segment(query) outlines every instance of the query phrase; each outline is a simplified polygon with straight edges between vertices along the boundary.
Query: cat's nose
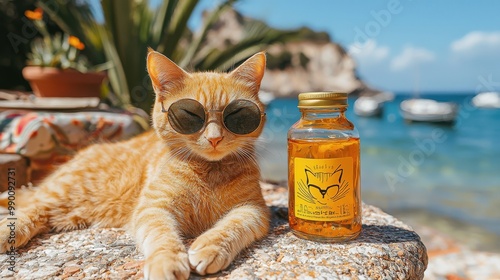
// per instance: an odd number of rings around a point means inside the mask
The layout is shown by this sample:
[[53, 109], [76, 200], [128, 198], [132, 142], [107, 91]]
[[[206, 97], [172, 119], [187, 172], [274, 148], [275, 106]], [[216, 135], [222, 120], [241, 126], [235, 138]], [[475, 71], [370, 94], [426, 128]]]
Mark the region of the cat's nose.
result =
[[219, 136], [217, 137], [211, 137], [206, 139], [211, 143], [211, 144], [214, 148], [218, 145], [223, 138], [223, 136]]

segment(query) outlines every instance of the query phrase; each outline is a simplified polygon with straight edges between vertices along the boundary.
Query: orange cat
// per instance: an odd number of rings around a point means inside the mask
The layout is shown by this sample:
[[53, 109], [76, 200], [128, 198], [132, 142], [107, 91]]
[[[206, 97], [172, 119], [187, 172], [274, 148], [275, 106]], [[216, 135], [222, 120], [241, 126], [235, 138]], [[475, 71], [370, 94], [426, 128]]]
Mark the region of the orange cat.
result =
[[[94, 145], [83, 150], [52, 174], [29, 196], [20, 192], [16, 198], [16, 224], [15, 247], [23, 246], [37, 234], [51, 230], [60, 231], [91, 227], [125, 227], [135, 236], [136, 242], [146, 257], [144, 273], [146, 279], [186, 279], [192, 270], [200, 274], [214, 273], [226, 268], [241, 250], [266, 235], [269, 227], [269, 213], [262, 196], [259, 183], [259, 170], [255, 160], [254, 144], [263, 129], [265, 118], [263, 105], [257, 97], [265, 67], [265, 53], [256, 54], [230, 73], [187, 73], [160, 53], [150, 50], [147, 59], [147, 67], [156, 95], [152, 116], [154, 130], [124, 142]], [[0, 221], [0, 252], [12, 251], [9, 236], [8, 220]], [[196, 238], [187, 251], [181, 238]]]

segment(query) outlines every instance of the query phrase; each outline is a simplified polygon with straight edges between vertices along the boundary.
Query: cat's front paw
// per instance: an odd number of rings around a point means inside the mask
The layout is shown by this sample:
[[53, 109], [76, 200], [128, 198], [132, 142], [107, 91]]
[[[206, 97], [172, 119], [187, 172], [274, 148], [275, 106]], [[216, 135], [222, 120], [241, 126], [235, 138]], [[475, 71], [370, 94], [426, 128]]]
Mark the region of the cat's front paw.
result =
[[228, 248], [224, 248], [220, 245], [216, 244], [205, 238], [201, 237], [196, 240], [191, 246], [188, 252], [189, 256], [189, 262], [192, 269], [201, 275], [211, 274], [216, 273], [228, 267], [234, 257], [229, 251], [228, 253]]
[[189, 278], [190, 270], [188, 259], [188, 255], [184, 252], [173, 253], [166, 251], [160, 251], [150, 256], [145, 262], [144, 273], [144, 279], [157, 280], [168, 280], [187, 279]]
[[0, 221], [0, 253], [4, 253], [8, 251], [10, 251], [11, 245], [9, 242], [10, 236], [10, 230], [7, 226], [6, 219]]
[[0, 220], [0, 253], [11, 252], [16, 248], [26, 244], [29, 240], [29, 237], [16, 230], [17, 225], [15, 221], [11, 221], [6, 219]]

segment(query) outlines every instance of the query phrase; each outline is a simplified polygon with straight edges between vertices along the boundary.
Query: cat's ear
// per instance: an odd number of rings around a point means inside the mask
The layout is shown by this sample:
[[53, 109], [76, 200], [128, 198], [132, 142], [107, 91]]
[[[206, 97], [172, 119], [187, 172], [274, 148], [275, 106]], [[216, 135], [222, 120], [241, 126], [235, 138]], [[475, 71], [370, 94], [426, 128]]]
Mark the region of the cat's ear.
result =
[[334, 177], [334, 181], [337, 177], [338, 178], [338, 182], [340, 183], [342, 179], [343, 173], [343, 169], [339, 169], [340, 165], [339, 167], [337, 167], [336, 171], [330, 174]]
[[189, 74], [164, 55], [148, 47], [147, 64], [147, 69], [149, 74], [152, 81], [153, 87], [157, 94], [165, 92], [168, 93], [173, 87], [182, 83], [182, 82]]
[[261, 81], [263, 77], [266, 65], [266, 57], [264, 52], [259, 52], [248, 59], [242, 64], [230, 73], [231, 76], [239, 80], [246, 82], [252, 90], [254, 94], [258, 94], [260, 87]]
[[306, 179], [306, 183], [308, 186], [309, 182], [309, 177], [312, 176], [310, 177], [315, 177], [315, 174], [311, 171], [307, 169], [305, 169]]

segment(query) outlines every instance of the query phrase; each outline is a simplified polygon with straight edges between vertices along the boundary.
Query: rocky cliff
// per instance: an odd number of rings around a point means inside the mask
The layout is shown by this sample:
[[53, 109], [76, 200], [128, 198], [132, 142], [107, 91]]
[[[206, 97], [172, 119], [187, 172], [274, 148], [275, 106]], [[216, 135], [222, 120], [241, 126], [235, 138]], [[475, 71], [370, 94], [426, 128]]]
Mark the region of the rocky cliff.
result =
[[283, 69], [270, 67], [266, 73], [262, 85], [262, 89], [273, 93], [277, 96], [282, 96], [295, 95], [301, 92], [338, 90], [351, 93], [366, 88], [365, 84], [355, 76], [355, 64], [353, 60], [344, 50], [340, 45], [331, 42], [321, 43], [309, 41], [303, 41], [273, 46], [268, 51], [269, 56], [279, 55], [281, 53], [288, 53], [290, 58], [290, 64]]
[[[294, 96], [301, 92], [338, 90], [358, 94], [372, 93], [376, 91], [371, 89], [361, 80], [356, 76], [356, 64], [342, 46], [331, 41], [328, 35], [324, 32], [315, 32], [307, 28], [302, 28], [299, 36], [290, 42], [273, 45], [266, 50], [268, 58], [268, 68], [263, 80], [261, 89], [275, 96]], [[250, 24], [257, 21], [246, 17], [233, 10], [228, 10], [221, 15], [219, 20], [207, 34], [207, 43], [218, 48], [222, 48], [229, 43], [240, 41], [247, 35]], [[258, 23], [264, 25], [263, 21]]]

